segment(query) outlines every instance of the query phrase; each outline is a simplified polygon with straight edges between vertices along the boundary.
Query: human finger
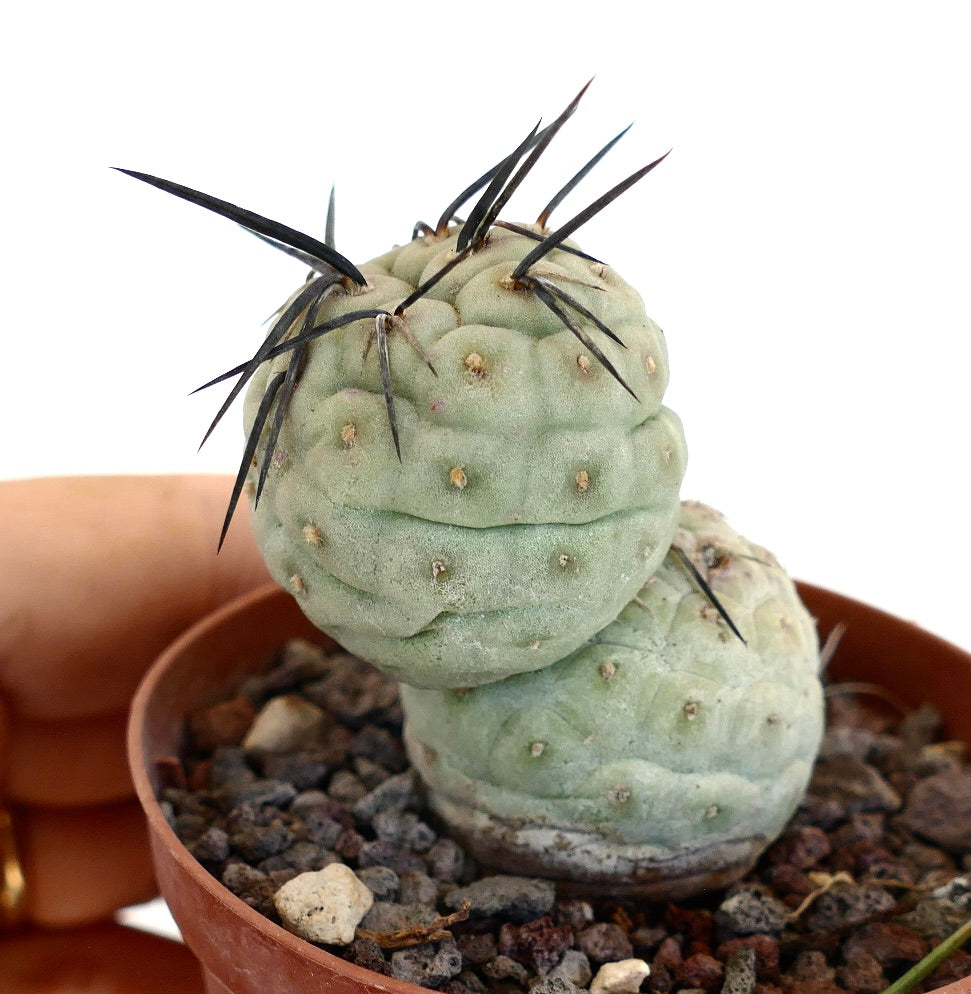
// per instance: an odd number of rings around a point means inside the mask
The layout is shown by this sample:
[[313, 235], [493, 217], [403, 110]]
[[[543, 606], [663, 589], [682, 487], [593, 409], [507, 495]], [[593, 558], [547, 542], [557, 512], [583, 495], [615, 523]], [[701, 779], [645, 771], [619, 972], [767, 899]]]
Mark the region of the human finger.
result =
[[9, 731], [3, 792], [7, 803], [46, 807], [87, 806], [110, 803], [132, 796], [132, 786], [127, 764], [125, 742], [127, 711], [112, 714], [54, 720], [26, 719], [13, 715], [8, 718]]
[[0, 989], [6, 994], [77, 994], [82, 991], [122, 994], [202, 994], [204, 988], [200, 967], [183, 944], [111, 923], [103, 923], [82, 928], [51, 931], [30, 930], [5, 938], [0, 959]]
[[0, 560], [6, 565], [0, 580], [0, 690], [11, 710], [24, 717], [46, 719], [118, 712], [127, 704], [145, 667], [176, 635], [203, 614], [236, 595], [270, 579], [245, 520], [235, 522], [218, 557], [215, 548], [231, 484], [225, 476], [61, 478], [7, 482], [0, 485]]
[[32, 924], [50, 927], [62, 927], [107, 919], [119, 908], [148, 900], [157, 894], [143, 814], [135, 800], [116, 804], [74, 809], [57, 809], [12, 807], [12, 818], [25, 885], [25, 916]]

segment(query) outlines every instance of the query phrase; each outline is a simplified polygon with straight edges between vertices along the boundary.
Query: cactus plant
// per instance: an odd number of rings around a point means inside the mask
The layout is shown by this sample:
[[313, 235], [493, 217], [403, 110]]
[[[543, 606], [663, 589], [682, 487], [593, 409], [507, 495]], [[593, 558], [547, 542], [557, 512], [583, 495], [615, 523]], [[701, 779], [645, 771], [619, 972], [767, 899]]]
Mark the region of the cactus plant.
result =
[[[771, 554], [738, 536], [718, 513], [699, 503], [685, 503], [673, 551], [615, 620], [574, 653], [549, 668], [468, 690], [440, 691], [401, 687], [409, 755], [430, 788], [430, 803], [476, 856], [486, 862], [588, 884], [678, 897], [722, 883], [746, 872], [780, 831], [802, 797], [823, 730], [816, 631], [791, 582]], [[681, 554], [701, 573], [743, 638], [736, 636], [684, 568]]]
[[[419, 222], [410, 241], [357, 268], [334, 249], [331, 212], [324, 242], [205, 194], [140, 172], [130, 175], [232, 219], [312, 268], [306, 281], [283, 305], [254, 356], [205, 386], [237, 378], [213, 425], [244, 390], [247, 441], [222, 534], [242, 493], [250, 494], [254, 530], [275, 579], [289, 587], [308, 617], [348, 648], [401, 679], [411, 753], [443, 815], [488, 860], [588, 882], [626, 877], [638, 890], [682, 893], [739, 875], [780, 828], [803, 790], [821, 726], [815, 635], [790, 583], [768, 554], [749, 547], [706, 509], [679, 504], [686, 452], [679, 419], [661, 403], [669, 375], [664, 337], [629, 284], [570, 240], [576, 230], [659, 164], [664, 155], [635, 172], [559, 227], [549, 225], [551, 213], [621, 137], [610, 141], [559, 190], [531, 225], [500, 220], [504, 205], [577, 106], [581, 93], [552, 124], [531, 134], [449, 204], [434, 227]], [[454, 216], [472, 201], [466, 221]]]

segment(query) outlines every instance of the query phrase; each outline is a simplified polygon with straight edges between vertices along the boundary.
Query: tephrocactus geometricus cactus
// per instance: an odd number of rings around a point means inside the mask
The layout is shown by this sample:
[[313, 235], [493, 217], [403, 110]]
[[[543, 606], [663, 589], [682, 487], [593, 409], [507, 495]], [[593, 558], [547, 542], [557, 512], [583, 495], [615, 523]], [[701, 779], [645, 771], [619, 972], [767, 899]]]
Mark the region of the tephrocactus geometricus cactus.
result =
[[[246, 385], [247, 442], [222, 535], [241, 492], [250, 493], [254, 531], [275, 579], [290, 589], [309, 618], [349, 649], [410, 685], [402, 691], [413, 760], [429, 781], [439, 812], [463, 834], [485, 824], [482, 858], [507, 857], [527, 870], [591, 881], [632, 877], [633, 887], [656, 893], [658, 878], [678, 893], [737, 875], [781, 827], [804, 787], [820, 726], [815, 633], [788, 580], [766, 554], [758, 566], [721, 571], [732, 580], [727, 611], [695, 556], [676, 542], [685, 451], [679, 418], [661, 404], [669, 373], [664, 339], [635, 292], [606, 265], [569, 241], [575, 230], [660, 163], [653, 160], [556, 229], [549, 214], [616, 142], [609, 142], [559, 191], [533, 224], [511, 224], [498, 217], [506, 202], [576, 107], [583, 91], [550, 126], [534, 131], [447, 207], [435, 227], [418, 224], [411, 241], [358, 268], [334, 250], [332, 224], [324, 242], [186, 187], [140, 173], [128, 174], [230, 218], [313, 268], [305, 283], [281, 308], [253, 358], [206, 385], [238, 377], [213, 426]], [[590, 747], [562, 725], [564, 701], [583, 708], [575, 664], [623, 628], [632, 660], [651, 659], [648, 670], [694, 673], [712, 721], [726, 728], [777, 714], [786, 749], [727, 771], [721, 747], [699, 734], [683, 738], [677, 790], [642, 771], [631, 775], [636, 804], [612, 804], [614, 772], [626, 743], [633, 757], [651, 758], [669, 723], [656, 686], [626, 665], [627, 705], [601, 712], [607, 698], [589, 700], [591, 722], [611, 732]], [[705, 610], [670, 611], [657, 627], [641, 605], [673, 572], [679, 577], [678, 604], [700, 590]], [[445, 749], [440, 736], [454, 730], [463, 693], [488, 742]], [[772, 591], [785, 587], [784, 608], [764, 615], [759, 569], [772, 572]], [[714, 790], [720, 816], [705, 817], [678, 841], [684, 819]], [[747, 644], [731, 616], [736, 607], [759, 643]], [[549, 861], [533, 844], [556, 829]], [[509, 781], [523, 763], [543, 781]], [[514, 822], [538, 831], [512, 839]], [[593, 782], [604, 789], [598, 801], [583, 793]], [[683, 652], [705, 644], [705, 662]], [[538, 741], [551, 753], [528, 762]], [[744, 806], [758, 813], [748, 820], [733, 817]], [[518, 728], [533, 720], [550, 735]], [[630, 812], [637, 809], [639, 829], [632, 836]], [[660, 680], [673, 696], [678, 677]], [[455, 215], [477, 196], [464, 222]], [[763, 734], [752, 747], [774, 749]], [[650, 694], [632, 711], [631, 695]], [[651, 790], [666, 800], [652, 808]]]

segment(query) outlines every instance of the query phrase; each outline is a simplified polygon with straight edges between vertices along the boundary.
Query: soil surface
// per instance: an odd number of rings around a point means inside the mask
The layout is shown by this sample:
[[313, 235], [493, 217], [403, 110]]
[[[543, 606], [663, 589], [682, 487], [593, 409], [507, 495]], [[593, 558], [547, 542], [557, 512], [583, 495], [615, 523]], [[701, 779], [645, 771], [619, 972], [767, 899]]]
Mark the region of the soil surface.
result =
[[[454, 994], [575, 994], [575, 990], [665, 992], [729, 992], [733, 994], [877, 994], [971, 916], [971, 773], [961, 743], [941, 741], [939, 717], [930, 706], [906, 712], [877, 687], [838, 684], [828, 687], [827, 732], [807, 797], [784, 833], [746, 878], [728, 889], [682, 903], [560, 900], [548, 882], [481, 872], [456, 844], [440, 833], [402, 749], [396, 684], [343, 652], [329, 656], [305, 642], [287, 645], [271, 670], [246, 682], [235, 697], [190, 716], [188, 754], [164, 761], [163, 810], [185, 845], [228, 889], [272, 920], [280, 922], [272, 896], [296, 875], [338, 862], [348, 865], [374, 894], [375, 902], [349, 944], [324, 949], [379, 973]], [[926, 991], [971, 974], [971, 952], [959, 951], [923, 985]], [[635, 959], [648, 964], [651, 975], [621, 977], [613, 987], [603, 964]], [[274, 712], [296, 715], [291, 726], [273, 722]]]

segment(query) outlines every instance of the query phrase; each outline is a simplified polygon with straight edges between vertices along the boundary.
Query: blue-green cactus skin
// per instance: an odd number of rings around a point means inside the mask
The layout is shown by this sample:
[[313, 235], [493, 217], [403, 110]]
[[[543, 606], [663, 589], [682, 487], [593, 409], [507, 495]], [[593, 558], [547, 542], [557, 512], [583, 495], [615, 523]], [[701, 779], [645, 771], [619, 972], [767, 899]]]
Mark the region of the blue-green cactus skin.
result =
[[736, 637], [677, 557], [671, 554], [614, 621], [566, 659], [542, 671], [514, 676], [489, 686], [453, 692], [402, 688], [408, 754], [430, 788], [432, 805], [480, 859], [554, 877], [644, 885], [649, 893], [685, 894], [741, 874], [780, 832], [803, 795], [822, 733], [823, 713], [815, 627], [791, 583], [771, 554], [739, 537], [715, 511], [686, 502], [675, 543], [691, 559], [747, 642]]
[[[679, 492], [686, 456], [680, 421], [661, 401], [669, 375], [662, 331], [646, 316], [639, 296], [608, 267], [557, 249], [532, 270], [564, 288], [621, 338], [622, 348], [586, 319], [574, 314], [637, 396], [635, 400], [546, 306], [509, 277], [535, 241], [495, 228], [487, 241], [393, 323], [388, 348], [402, 459], [397, 458], [389, 427], [376, 348], [366, 349], [375, 321], [361, 320], [320, 338], [310, 347], [252, 524], [274, 578], [292, 590], [308, 618], [352, 651], [413, 686], [444, 688], [477, 685], [550, 665], [571, 652], [612, 620], [660, 564], [677, 527]], [[364, 266], [365, 289], [331, 294], [320, 311], [319, 324], [354, 309], [393, 308], [454, 256], [455, 232], [424, 236]], [[269, 380], [289, 361], [289, 357], [266, 363], [255, 376], [247, 398], [247, 431]], [[252, 492], [264, 454], [259, 448], [249, 481]], [[424, 349], [436, 372], [430, 371], [409, 336]]]

